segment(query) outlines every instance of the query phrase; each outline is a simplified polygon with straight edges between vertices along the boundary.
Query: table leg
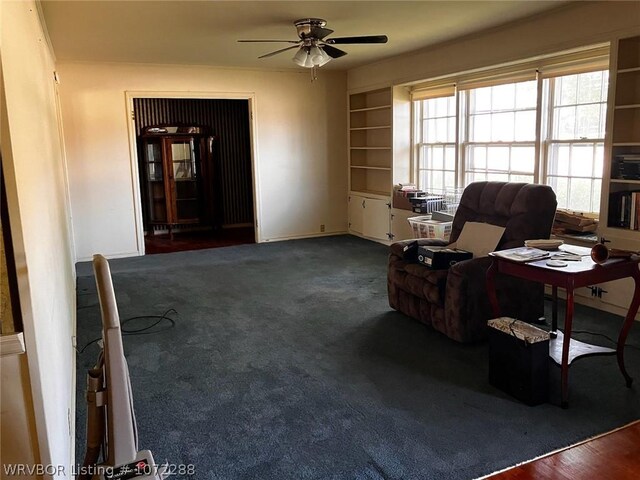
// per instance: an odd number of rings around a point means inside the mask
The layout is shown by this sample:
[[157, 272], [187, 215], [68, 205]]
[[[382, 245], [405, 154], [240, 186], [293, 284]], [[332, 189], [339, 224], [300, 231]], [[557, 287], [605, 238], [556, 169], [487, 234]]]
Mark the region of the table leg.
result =
[[557, 327], [558, 305], [558, 287], [554, 285], [552, 288], [552, 324], [550, 334], [550, 338], [557, 338]]
[[487, 292], [494, 318], [500, 317], [500, 309], [497, 297], [495, 285], [495, 276], [497, 272], [497, 261], [492, 258], [492, 262], [487, 271], [486, 276], [486, 284]]
[[572, 286], [571, 288], [567, 288], [566, 295], [566, 309], [564, 331], [563, 345], [561, 365], [561, 408], [568, 408], [568, 381], [569, 357], [573, 314], [574, 306], [574, 294]]
[[627, 336], [632, 326], [640, 304], [640, 271], [636, 268], [632, 276], [634, 280], [634, 293], [631, 304], [628, 311], [618, 338], [617, 347], [617, 358], [619, 367], [625, 379], [627, 387], [631, 387], [633, 378], [627, 373], [624, 362], [624, 349]]

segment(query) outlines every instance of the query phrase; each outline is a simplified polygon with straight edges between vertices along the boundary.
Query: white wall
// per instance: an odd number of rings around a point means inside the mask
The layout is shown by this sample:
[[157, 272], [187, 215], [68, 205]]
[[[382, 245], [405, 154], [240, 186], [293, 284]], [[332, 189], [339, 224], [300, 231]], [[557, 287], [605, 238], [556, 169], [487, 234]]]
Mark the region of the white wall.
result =
[[397, 84], [426, 79], [533, 57], [592, 44], [609, 41], [618, 34], [637, 32], [640, 25], [640, 5], [637, 1], [623, 2], [573, 2], [567, 6], [479, 34], [474, 35], [433, 47], [354, 69], [348, 71], [348, 88], [353, 89], [388, 84]]
[[136, 235], [134, 185], [138, 178], [132, 173], [128, 128], [130, 118], [125, 99], [125, 92], [184, 92], [186, 97], [200, 91], [204, 97], [229, 94], [254, 95], [256, 128], [254, 135], [259, 239], [264, 241], [319, 234], [321, 224], [326, 224], [326, 233], [346, 231], [346, 73], [320, 69], [317, 82], [311, 83], [308, 70], [282, 72], [185, 66], [77, 63], [57, 64], [61, 79], [60, 91], [64, 124], [77, 259], [82, 261], [98, 251], [109, 256], [137, 255], [138, 245]]
[[[61, 140], [59, 135], [53, 74], [53, 60], [43, 34], [34, 2], [0, 2], [1, 22], [0, 51], [4, 89], [0, 99], [1, 130], [0, 142], [18, 279], [18, 284], [33, 404], [41, 463], [61, 465], [68, 476], [72, 455], [73, 410], [75, 394], [75, 358], [72, 343], [75, 315], [74, 274]], [[24, 372], [22, 367], [11, 369], [16, 372]], [[38, 452], [31, 452], [36, 459]]]

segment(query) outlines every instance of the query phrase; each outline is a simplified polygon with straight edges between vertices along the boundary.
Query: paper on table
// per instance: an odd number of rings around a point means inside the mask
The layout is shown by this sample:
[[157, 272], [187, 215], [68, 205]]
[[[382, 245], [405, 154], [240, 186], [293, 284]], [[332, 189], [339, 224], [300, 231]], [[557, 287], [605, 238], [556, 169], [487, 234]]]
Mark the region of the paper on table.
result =
[[473, 253], [474, 258], [487, 256], [489, 252], [493, 252], [496, 248], [506, 228], [485, 223], [473, 222], [466, 222], [455, 244], [455, 248], [471, 252]]

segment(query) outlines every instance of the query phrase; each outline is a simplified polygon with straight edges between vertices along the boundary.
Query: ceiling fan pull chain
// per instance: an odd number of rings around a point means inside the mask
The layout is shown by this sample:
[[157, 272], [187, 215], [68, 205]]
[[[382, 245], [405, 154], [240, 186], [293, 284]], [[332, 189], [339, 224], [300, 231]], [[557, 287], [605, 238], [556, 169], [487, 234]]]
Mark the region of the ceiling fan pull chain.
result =
[[312, 84], [316, 79], [317, 81], [317, 73], [318, 65], [313, 65], [312, 69], [311, 70], [311, 80]]

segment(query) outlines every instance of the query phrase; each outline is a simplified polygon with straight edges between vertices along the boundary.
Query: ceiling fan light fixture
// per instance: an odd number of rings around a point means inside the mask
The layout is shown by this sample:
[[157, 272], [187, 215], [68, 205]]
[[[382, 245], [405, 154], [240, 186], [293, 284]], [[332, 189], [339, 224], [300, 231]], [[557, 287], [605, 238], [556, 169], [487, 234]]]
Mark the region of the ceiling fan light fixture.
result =
[[[309, 56], [309, 52], [307, 47], [301, 47], [292, 59], [296, 64], [302, 67], [307, 67], [307, 62], [310, 62]], [[308, 66], [311, 68], [312, 64]]]
[[329, 62], [331, 58], [323, 49], [315, 45], [310, 48], [309, 55], [313, 66], [322, 66]]

